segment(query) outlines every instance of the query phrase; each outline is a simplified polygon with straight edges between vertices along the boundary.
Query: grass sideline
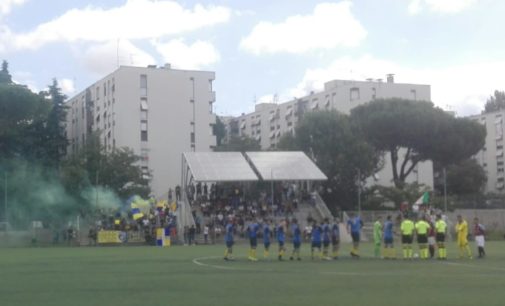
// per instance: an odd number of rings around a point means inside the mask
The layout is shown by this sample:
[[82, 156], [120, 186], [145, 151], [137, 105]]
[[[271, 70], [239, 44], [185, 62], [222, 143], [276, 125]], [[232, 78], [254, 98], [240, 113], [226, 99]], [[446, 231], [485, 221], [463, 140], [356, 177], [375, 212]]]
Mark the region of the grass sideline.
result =
[[[224, 262], [222, 258], [223, 246], [177, 246], [169, 248], [145, 247], [25, 248], [0, 248], [0, 306], [21, 305], [25, 306], [94, 305], [217, 305], [221, 306], [234, 305], [246, 306], [273, 305], [313, 305], [317, 306], [334, 305], [431, 305], [505, 305], [505, 242], [489, 242], [487, 246], [488, 257], [483, 260], [457, 260], [454, 243], [449, 246], [449, 261], [388, 261], [371, 258], [372, 244], [364, 244], [362, 250], [363, 259], [354, 260], [348, 256], [350, 245], [344, 243], [341, 258], [336, 261], [310, 261], [308, 244], [302, 245], [304, 259], [300, 262], [278, 262], [275, 258], [276, 252], [271, 252], [271, 261], [248, 262], [245, 258], [248, 248], [244, 245], [235, 248], [236, 262]], [[262, 254], [263, 249], [259, 247], [258, 253]]]

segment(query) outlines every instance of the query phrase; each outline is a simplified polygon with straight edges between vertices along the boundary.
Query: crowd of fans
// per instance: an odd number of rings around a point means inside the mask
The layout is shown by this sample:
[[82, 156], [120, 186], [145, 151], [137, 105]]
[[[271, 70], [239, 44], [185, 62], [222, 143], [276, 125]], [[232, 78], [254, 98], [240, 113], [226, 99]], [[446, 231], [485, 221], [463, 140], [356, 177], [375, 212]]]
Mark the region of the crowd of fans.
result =
[[273, 187], [274, 194], [273, 199], [271, 195], [272, 185], [266, 186], [252, 190], [236, 185], [197, 184], [188, 186], [187, 195], [195, 221], [195, 227], [184, 228], [185, 243], [194, 244], [196, 235], [203, 234], [204, 243], [212, 242], [221, 237], [228, 217], [233, 217], [237, 225], [236, 230], [236, 235], [244, 237], [248, 223], [258, 220], [272, 220], [289, 217], [293, 217], [302, 202], [312, 203], [314, 199], [312, 194], [308, 192], [307, 186], [293, 183], [276, 183]]

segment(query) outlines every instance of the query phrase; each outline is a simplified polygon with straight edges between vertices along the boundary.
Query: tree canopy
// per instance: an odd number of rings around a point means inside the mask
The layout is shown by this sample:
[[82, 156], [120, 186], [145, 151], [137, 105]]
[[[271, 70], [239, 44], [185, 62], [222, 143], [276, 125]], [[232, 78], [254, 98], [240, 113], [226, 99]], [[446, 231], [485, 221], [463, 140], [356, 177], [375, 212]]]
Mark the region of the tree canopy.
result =
[[214, 149], [217, 152], [227, 152], [225, 151], [233, 152], [260, 151], [261, 149], [260, 143], [256, 140], [248, 136], [232, 136], [226, 143], [222, 143]]
[[447, 193], [452, 194], [461, 195], [482, 193], [487, 181], [487, 176], [483, 168], [473, 159], [468, 159], [452, 165], [447, 168]]
[[484, 113], [487, 113], [505, 109], [505, 91], [501, 91], [495, 90], [494, 95], [490, 96], [486, 101]]
[[426, 101], [417, 101], [395, 98], [389, 99], [380, 99], [354, 108], [351, 112], [351, 119], [353, 123], [363, 134], [368, 142], [381, 151], [390, 153], [394, 182], [396, 187], [402, 188], [408, 175], [413, 171], [420, 161], [432, 160], [443, 165], [448, 165], [462, 161], [477, 153], [484, 145], [486, 132], [484, 127], [479, 124], [468, 119], [456, 118], [441, 109], [434, 107], [433, 103]]
[[294, 136], [288, 135], [283, 136], [278, 145], [279, 150], [301, 150], [314, 160], [317, 165], [328, 176], [328, 181], [324, 184], [326, 191], [323, 195], [330, 207], [352, 208], [356, 201], [358, 181], [362, 181], [380, 169], [380, 154], [370, 145], [365, 142], [361, 134], [352, 127], [348, 116], [334, 111], [322, 111], [307, 113], [296, 127]]

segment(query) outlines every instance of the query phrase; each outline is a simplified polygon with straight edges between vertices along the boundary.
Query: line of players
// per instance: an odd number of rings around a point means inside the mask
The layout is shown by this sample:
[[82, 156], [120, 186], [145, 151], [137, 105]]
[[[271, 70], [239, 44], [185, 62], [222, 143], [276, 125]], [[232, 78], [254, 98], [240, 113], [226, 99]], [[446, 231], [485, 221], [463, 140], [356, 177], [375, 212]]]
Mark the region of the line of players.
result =
[[[314, 221], [312, 225], [311, 236], [311, 259], [325, 259], [327, 260], [338, 259], [338, 255], [340, 243], [340, 231], [338, 218], [331, 224], [327, 218], [320, 224]], [[279, 261], [284, 260], [287, 252], [286, 243], [288, 231], [293, 245], [292, 251], [289, 257], [290, 260], [301, 260], [300, 249], [302, 242], [302, 231], [298, 223], [297, 219], [293, 219], [288, 227], [288, 220], [283, 220], [275, 227], [275, 236], [278, 246], [278, 253], [277, 257]], [[258, 261], [257, 253], [258, 237], [260, 231], [262, 231], [264, 250], [263, 258], [268, 259], [270, 256], [270, 252], [272, 232], [271, 222], [268, 220], [262, 224], [258, 222], [253, 222], [247, 226], [247, 230], [250, 246], [248, 257], [249, 261]], [[224, 257], [225, 261], [233, 259], [232, 255], [234, 242], [233, 231], [233, 219], [229, 218], [225, 231], [225, 237], [226, 247]], [[351, 254], [355, 257], [359, 257], [356, 247]], [[363, 223], [361, 221], [359, 230]], [[359, 233], [357, 238], [359, 242]], [[330, 244], [331, 246], [331, 255], [330, 252]]]
[[[412, 259], [414, 255], [412, 246], [415, 235], [419, 246], [420, 259], [434, 258], [435, 242], [438, 249], [438, 259], [447, 259], [447, 251], [445, 245], [447, 230], [447, 224], [443, 219], [441, 215], [437, 215], [434, 222], [428, 221], [425, 215], [415, 222], [410, 219], [409, 215], [405, 214], [400, 226], [401, 238], [404, 259]], [[311, 241], [311, 259], [317, 258], [329, 260], [338, 258], [340, 243], [340, 231], [338, 218], [331, 225], [327, 218], [319, 226], [316, 221], [312, 224]], [[387, 217], [383, 225], [380, 216], [374, 224], [373, 232], [374, 244], [374, 256], [388, 259], [396, 259], [396, 252], [394, 245], [394, 225], [390, 216]], [[257, 253], [258, 237], [260, 230], [263, 232], [264, 258], [269, 258], [269, 252], [271, 244], [271, 224], [269, 220], [262, 224], [255, 222], [248, 225], [247, 232], [250, 243], [248, 259], [252, 261], [258, 261]], [[455, 230], [457, 234], [457, 243], [462, 259], [466, 253], [469, 259], [473, 257], [467, 240], [468, 232], [468, 224], [459, 214]], [[351, 236], [353, 244], [350, 254], [353, 258], [359, 258], [359, 249], [360, 235], [363, 223], [359, 216], [352, 216], [347, 223], [347, 231]], [[302, 232], [296, 219], [293, 219], [290, 228], [291, 239], [293, 247], [289, 260], [301, 260], [300, 251], [302, 240]], [[282, 220], [275, 230], [275, 234], [278, 245], [278, 259], [283, 261], [286, 251], [286, 235], [288, 231], [287, 220]], [[484, 227], [475, 217], [473, 230], [480, 258], [485, 257], [484, 244]], [[225, 237], [226, 247], [224, 259], [228, 260], [233, 259], [232, 248], [234, 243], [233, 232], [233, 219], [229, 218], [226, 228]], [[385, 245], [381, 256], [382, 241]], [[330, 257], [330, 243], [332, 247], [332, 252]]]
[[[414, 257], [412, 244], [414, 239], [415, 234], [419, 247], [420, 258], [423, 259], [433, 258], [435, 254], [435, 244], [437, 245], [438, 251], [438, 259], [444, 260], [448, 258], [445, 243], [447, 232], [447, 223], [443, 220], [442, 216], [438, 214], [435, 221], [429, 221], [426, 215], [421, 216], [416, 222], [412, 221], [408, 214], [404, 214], [400, 227], [401, 239], [404, 259], [411, 259]], [[374, 238], [374, 253], [375, 257], [380, 257], [381, 242], [384, 241], [384, 250], [383, 257], [387, 259], [395, 258], [396, 254], [393, 243], [394, 231], [390, 215], [384, 223], [384, 230], [383, 230], [380, 216], [374, 224], [373, 234]], [[459, 250], [459, 257], [462, 258], [466, 256], [471, 259], [472, 253], [468, 241], [468, 223], [463, 219], [461, 215], [458, 215], [455, 230], [457, 237], [457, 243]], [[478, 218], [475, 218], [473, 232], [478, 248], [479, 258], [485, 257], [484, 244], [484, 226], [478, 222]]]

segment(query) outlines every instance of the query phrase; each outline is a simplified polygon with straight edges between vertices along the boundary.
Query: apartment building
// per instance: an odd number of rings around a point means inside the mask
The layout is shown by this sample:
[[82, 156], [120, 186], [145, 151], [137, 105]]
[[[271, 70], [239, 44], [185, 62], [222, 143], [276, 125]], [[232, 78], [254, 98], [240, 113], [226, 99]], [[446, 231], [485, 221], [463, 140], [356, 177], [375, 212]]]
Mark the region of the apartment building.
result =
[[[429, 85], [395, 83], [393, 74], [389, 74], [386, 81], [369, 79], [365, 81], [343, 80], [333, 80], [325, 83], [323, 92], [313, 92], [309, 95], [282, 103], [261, 103], [256, 105], [254, 112], [236, 117], [227, 117], [223, 119], [229, 137], [247, 135], [259, 141], [263, 149], [275, 149], [280, 137], [287, 133], [294, 133], [296, 125], [305, 113], [320, 110], [335, 110], [348, 115], [352, 108], [365, 103], [372, 102], [376, 99], [383, 98], [402, 98], [414, 100], [431, 100], [431, 90]], [[413, 172], [407, 179], [408, 182], [417, 182], [433, 188], [433, 168], [431, 160], [419, 164]], [[386, 186], [392, 186], [392, 168], [390, 158], [387, 154], [385, 158], [386, 163], [384, 168], [373, 177], [368, 180], [368, 184], [378, 184]], [[398, 163], [402, 162], [401, 158]]]
[[485, 127], [487, 131], [484, 148], [474, 156], [475, 160], [483, 167], [487, 175], [487, 181], [485, 189], [486, 192], [504, 193], [505, 189], [504, 154], [504, 136], [503, 123], [505, 116], [505, 110], [499, 110], [499, 111], [470, 116], [470, 119], [480, 123]]
[[121, 147], [128, 147], [141, 157], [140, 165], [145, 176], [149, 177], [153, 194], [158, 197], [166, 195], [169, 188], [180, 184], [181, 176], [181, 160], [183, 152], [194, 151], [211, 151], [216, 144], [212, 129], [216, 121], [213, 111], [215, 96], [212, 86], [215, 76], [215, 72], [174, 70], [168, 64], [162, 67], [151, 66], [145, 67], [122, 66], [110, 74], [96, 82], [66, 102], [69, 106], [67, 118], [67, 137], [69, 141], [69, 154], [79, 151], [85, 143], [88, 135], [99, 130], [101, 142], [108, 151]]

